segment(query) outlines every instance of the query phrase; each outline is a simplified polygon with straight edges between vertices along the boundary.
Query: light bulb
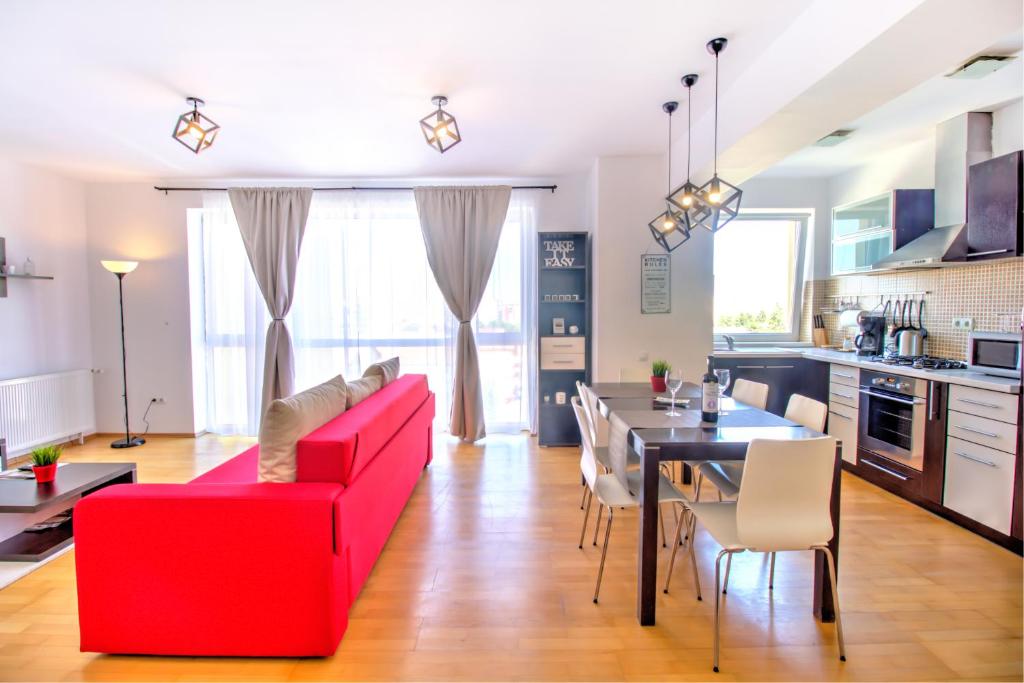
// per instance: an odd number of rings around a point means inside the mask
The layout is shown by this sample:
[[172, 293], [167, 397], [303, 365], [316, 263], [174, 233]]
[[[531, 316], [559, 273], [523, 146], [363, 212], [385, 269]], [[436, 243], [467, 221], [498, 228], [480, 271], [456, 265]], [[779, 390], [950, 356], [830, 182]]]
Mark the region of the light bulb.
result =
[[204, 133], [203, 129], [194, 122], [190, 122], [188, 126], [187, 131], [190, 136], [196, 140], [200, 140], [204, 137]]
[[664, 231], [670, 231], [674, 226], [674, 225], [673, 221], [667, 219], [663, 222], [662, 226]]
[[716, 204], [721, 201], [721, 194], [716, 191], [712, 191], [708, 197], [710, 202]]
[[692, 202], [692, 197], [688, 194], [686, 194], [682, 199], [682, 205], [686, 207], [687, 207], [691, 206]]

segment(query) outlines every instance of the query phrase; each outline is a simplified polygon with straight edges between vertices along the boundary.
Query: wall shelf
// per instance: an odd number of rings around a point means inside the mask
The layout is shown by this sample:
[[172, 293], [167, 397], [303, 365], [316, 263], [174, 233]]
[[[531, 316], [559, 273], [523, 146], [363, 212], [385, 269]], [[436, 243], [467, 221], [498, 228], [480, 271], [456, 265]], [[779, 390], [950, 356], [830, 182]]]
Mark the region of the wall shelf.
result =
[[[16, 279], [35, 280], [53, 280], [54, 276], [27, 274], [19, 273], [7, 274], [0, 272], [0, 298], [6, 298], [8, 295], [8, 286], [7, 281]], [[5, 238], [0, 237], [0, 270], [5, 269], [7, 265], [6, 256], [6, 245]]]
[[0, 273], [0, 278], [7, 279], [27, 279], [48, 280], [52, 280], [55, 278], [52, 276], [37, 275], [15, 274], [6, 274]]

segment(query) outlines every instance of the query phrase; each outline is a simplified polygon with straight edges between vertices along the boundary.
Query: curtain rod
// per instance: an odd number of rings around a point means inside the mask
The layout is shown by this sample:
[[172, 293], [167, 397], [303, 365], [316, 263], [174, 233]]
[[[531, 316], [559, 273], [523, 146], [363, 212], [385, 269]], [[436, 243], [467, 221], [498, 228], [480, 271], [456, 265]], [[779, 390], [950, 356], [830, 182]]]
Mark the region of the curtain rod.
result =
[[[349, 186], [347, 187], [321, 187], [311, 188], [315, 191], [411, 191], [416, 188], [410, 186], [396, 187], [375, 187]], [[170, 187], [154, 186], [155, 190], [162, 191], [166, 194], [173, 191], [226, 191], [230, 188], [220, 187]], [[557, 188], [557, 185], [531, 185], [527, 186], [512, 186], [511, 189], [520, 190], [548, 190], [553, 194]]]

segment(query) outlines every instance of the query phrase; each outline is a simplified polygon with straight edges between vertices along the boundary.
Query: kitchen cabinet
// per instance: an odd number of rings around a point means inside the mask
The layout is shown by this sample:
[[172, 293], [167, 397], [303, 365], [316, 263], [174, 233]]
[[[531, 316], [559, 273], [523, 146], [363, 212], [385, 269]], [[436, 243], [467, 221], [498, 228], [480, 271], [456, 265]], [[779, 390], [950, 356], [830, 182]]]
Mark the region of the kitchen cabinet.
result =
[[829, 367], [829, 376], [828, 399], [829, 413], [826, 432], [842, 443], [842, 459], [854, 466], [857, 462], [859, 405], [859, 368], [832, 363]]
[[827, 404], [828, 372], [828, 364], [810, 359], [778, 357], [773, 358], [743, 357], [719, 357], [715, 358], [715, 368], [730, 369], [730, 387], [727, 393], [731, 395], [732, 386], [739, 379], [745, 379], [769, 385], [767, 410], [778, 415], [784, 415], [790, 397], [796, 392]]
[[967, 260], [972, 261], [1021, 256], [1024, 239], [1024, 222], [1022, 194], [1022, 152], [1018, 151], [971, 165], [968, 174], [968, 218], [967, 237], [968, 247]]
[[934, 191], [929, 189], [903, 189], [892, 191], [863, 200], [835, 207], [832, 216], [832, 253], [831, 274], [836, 275], [869, 271], [876, 262], [934, 227]]

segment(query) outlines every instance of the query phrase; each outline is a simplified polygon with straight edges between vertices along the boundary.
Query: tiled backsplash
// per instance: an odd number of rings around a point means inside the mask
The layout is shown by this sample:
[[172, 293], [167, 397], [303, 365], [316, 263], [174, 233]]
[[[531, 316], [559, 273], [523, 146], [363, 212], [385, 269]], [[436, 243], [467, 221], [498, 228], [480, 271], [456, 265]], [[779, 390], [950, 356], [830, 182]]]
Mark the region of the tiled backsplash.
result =
[[975, 329], [1018, 331], [1024, 309], [1024, 260], [1018, 258], [979, 265], [825, 279], [805, 283], [804, 304], [801, 328], [801, 340], [811, 341], [812, 314], [822, 313], [831, 344], [841, 344], [844, 337], [856, 335], [856, 331], [839, 328], [839, 314], [824, 311], [835, 308], [840, 301], [836, 296], [859, 297], [860, 308], [871, 309], [882, 300], [904, 294], [927, 291], [924, 324], [927, 329], [926, 352], [931, 355], [959, 359], [965, 359], [967, 332], [952, 328], [952, 320], [957, 317], [973, 317]]

